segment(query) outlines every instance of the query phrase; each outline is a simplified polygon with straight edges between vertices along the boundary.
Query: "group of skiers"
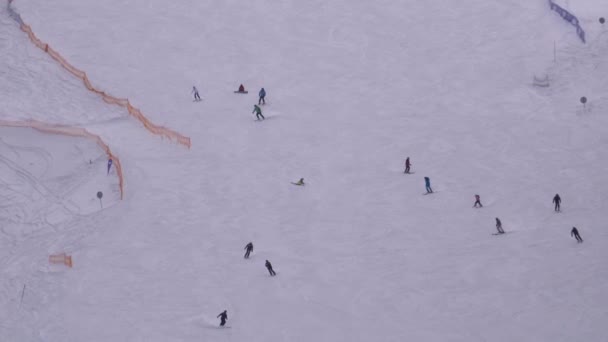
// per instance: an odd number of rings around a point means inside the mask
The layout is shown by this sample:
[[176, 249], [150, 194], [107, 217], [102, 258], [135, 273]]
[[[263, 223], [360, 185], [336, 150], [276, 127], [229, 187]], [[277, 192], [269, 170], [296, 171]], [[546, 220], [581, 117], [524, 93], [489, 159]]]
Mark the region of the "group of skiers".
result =
[[[244, 248], [245, 252], [244, 257], [245, 259], [249, 259], [250, 256], [254, 249], [253, 243], [249, 241]], [[222, 311], [216, 318], [220, 318], [220, 327], [223, 327], [225, 325], [228, 318], [227, 314], [227, 310]], [[269, 260], [265, 260], [265, 266], [271, 276], [276, 276], [276, 272], [273, 269], [273, 267]]]
[[[244, 258], [247, 259], [249, 259], [250, 255], [254, 248], [253, 244], [254, 243], [250, 242], [244, 247], [245, 253]], [[270, 276], [274, 276], [276, 275], [275, 271], [274, 271], [271, 263], [267, 260], [265, 260], [265, 266], [269, 272]]]
[[[561, 197], [557, 193], [553, 198], [553, 202], [555, 206], [554, 210], [557, 212], [561, 212]], [[502, 227], [502, 223], [499, 218], [495, 218], [496, 224], [497, 234], [504, 234], [505, 232]], [[577, 228], [573, 227], [571, 231], [571, 236], [574, 236], [576, 238], [577, 242], [582, 243], [583, 239], [581, 238]], [[427, 194], [433, 193], [433, 189], [431, 188], [430, 177], [424, 177]], [[410, 157], [407, 157], [405, 161], [405, 167], [404, 174], [411, 174], [410, 169], [411, 166]], [[483, 206], [480, 200], [480, 195], [475, 194], [475, 201], [473, 207], [478, 208], [482, 208]]]
[[[266, 120], [259, 105], [265, 105], [265, 101], [266, 93], [265, 89], [262, 87], [258, 94], [259, 98], [258, 100], [258, 104], [254, 104], [254, 108], [253, 109], [252, 114], [255, 113], [257, 120]], [[194, 102], [202, 101], [200, 95], [196, 86], [193, 86], [191, 92], [194, 96]], [[241, 83], [237, 91], [234, 93], [248, 94], [244, 87]]]

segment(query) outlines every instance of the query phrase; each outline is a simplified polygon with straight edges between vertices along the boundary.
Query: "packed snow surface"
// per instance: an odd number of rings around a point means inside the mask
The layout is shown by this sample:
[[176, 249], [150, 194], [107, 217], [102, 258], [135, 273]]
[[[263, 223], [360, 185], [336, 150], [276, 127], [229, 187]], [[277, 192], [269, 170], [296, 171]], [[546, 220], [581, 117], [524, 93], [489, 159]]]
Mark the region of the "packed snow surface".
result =
[[[597, 22], [600, 16], [608, 17], [608, 2], [601, 0], [564, 1], [562, 5], [576, 15], [587, 34], [586, 45], [577, 38], [575, 28], [550, 10], [546, 1], [346, 1], [70, 0], [38, 1], [15, 0], [12, 6], [39, 36], [75, 66], [86, 71], [94, 85], [117, 97], [126, 97], [152, 121], [193, 138], [191, 150], [150, 134], [122, 108], [105, 103], [32, 43], [8, 13], [5, 0], [0, 10], [0, 120], [38, 120], [82, 127], [100, 136], [122, 160], [126, 197], [120, 202], [114, 170], [107, 176], [105, 153], [87, 139], [57, 136], [23, 128], [0, 128], [0, 341], [606, 341], [608, 334], [608, 234], [604, 223], [608, 205], [608, 25]], [[255, 121], [252, 112], [260, 87], [266, 88], [265, 121]], [[73, 255], [73, 268], [48, 264], [48, 255], [63, 252]], [[218, 329], [218, 314], [227, 309], [229, 329]], [[554, 213], [551, 201], [556, 192], [562, 197], [562, 212]], [[533, 87], [533, 77], [548, 76], [550, 87]], [[252, 241], [255, 249], [250, 260], [243, 259], [244, 245]], [[494, 217], [499, 217], [507, 234], [495, 236]], [[425, 196], [424, 176], [430, 177], [435, 194]], [[569, 234], [575, 225], [585, 241], [579, 245]], [[270, 278], [263, 265], [270, 259], [278, 275]], [[191, 86], [198, 87], [203, 101], [192, 102]], [[403, 174], [403, 162], [410, 156], [413, 174]], [[484, 208], [473, 209], [474, 195], [479, 193]], [[250, 93], [234, 94], [241, 82]], [[104, 191], [103, 209], [94, 193]], [[305, 186], [291, 185], [303, 176]]]

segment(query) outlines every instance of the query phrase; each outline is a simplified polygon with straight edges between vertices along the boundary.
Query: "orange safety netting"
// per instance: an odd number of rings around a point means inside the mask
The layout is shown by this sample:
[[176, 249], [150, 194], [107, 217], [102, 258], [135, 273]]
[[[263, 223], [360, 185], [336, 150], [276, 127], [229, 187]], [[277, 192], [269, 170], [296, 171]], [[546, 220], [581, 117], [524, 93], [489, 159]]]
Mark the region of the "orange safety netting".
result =
[[32, 128], [41, 132], [62, 135], [77, 137], [84, 137], [95, 141], [106, 153], [109, 159], [112, 159], [114, 165], [119, 179], [120, 198], [123, 199], [123, 192], [124, 180], [120, 161], [111, 151], [108, 145], [104, 143], [102, 139], [98, 136], [89, 132], [85, 129], [81, 128], [47, 124], [33, 120], [23, 121], [12, 121], [0, 120], [0, 126], [15, 127]]
[[162, 137], [166, 137], [190, 148], [191, 146], [191, 139], [165, 127], [157, 126], [147, 119], [139, 109], [131, 105], [128, 99], [118, 98], [109, 95], [93, 86], [84, 71], [78, 69], [72, 65], [56, 51], [47, 44], [40, 40], [33, 32], [30, 26], [22, 22], [20, 26], [23, 31], [28, 35], [30, 39], [36, 46], [44, 51], [70, 73], [82, 80], [85, 86], [88, 90], [101, 96], [106, 103], [113, 104], [126, 108], [128, 112], [143, 124], [145, 128], [154, 134], [160, 135]]
[[65, 254], [66, 253], [62, 253], [60, 254], [50, 255], [49, 258], [49, 263], [56, 264], [63, 264], [71, 268], [73, 267], [72, 257]]

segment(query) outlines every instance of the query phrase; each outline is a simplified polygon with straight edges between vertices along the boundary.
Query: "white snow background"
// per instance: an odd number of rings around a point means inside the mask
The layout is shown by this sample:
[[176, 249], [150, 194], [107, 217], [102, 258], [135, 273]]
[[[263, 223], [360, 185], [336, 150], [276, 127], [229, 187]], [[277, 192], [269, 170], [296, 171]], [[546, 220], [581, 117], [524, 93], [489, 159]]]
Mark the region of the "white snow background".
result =
[[[0, 341], [608, 341], [608, 236], [605, 217], [608, 209], [608, 24], [600, 25], [598, 17], [608, 17], [608, 2], [601, 0], [564, 1], [560, 3], [578, 17], [588, 36], [586, 45], [545, 1], [430, 0], [424, 1], [269, 1], [147, 0], [13, 1], [13, 6], [36, 33], [75, 66], [86, 71], [93, 84], [115, 96], [127, 97], [154, 122], [192, 137], [191, 150], [152, 135], [122, 109], [105, 103], [33, 44], [8, 15], [5, 0], [0, 8], [0, 119], [40, 121], [82, 127], [101, 136], [121, 160], [125, 178], [125, 199], [118, 200], [116, 173], [106, 174], [104, 152], [90, 141], [13, 128], [0, 128]], [[261, 86], [267, 90], [266, 121], [256, 122], [251, 112]], [[74, 268], [48, 264], [48, 255], [59, 251], [72, 255]], [[229, 329], [219, 329], [216, 315], [227, 308]], [[495, 216], [501, 218], [507, 235], [493, 237]], [[533, 76], [549, 76], [549, 88], [533, 87]], [[554, 213], [551, 201], [556, 192], [562, 196], [562, 213]], [[243, 260], [243, 247], [251, 240], [255, 247], [251, 260]], [[436, 194], [424, 196], [424, 176], [429, 176]], [[577, 244], [570, 235], [571, 226], [578, 227], [585, 243]], [[415, 174], [403, 175], [403, 161], [410, 156]], [[263, 266], [267, 258], [279, 274], [271, 279]], [[192, 102], [191, 86], [199, 88], [203, 101]], [[241, 82], [250, 91], [246, 96], [233, 93]], [[474, 194], [480, 194], [484, 208], [473, 209]], [[94, 195], [104, 190], [104, 210]], [[305, 187], [290, 185], [304, 176]], [[583, 95], [589, 99], [584, 109], [578, 99]]]

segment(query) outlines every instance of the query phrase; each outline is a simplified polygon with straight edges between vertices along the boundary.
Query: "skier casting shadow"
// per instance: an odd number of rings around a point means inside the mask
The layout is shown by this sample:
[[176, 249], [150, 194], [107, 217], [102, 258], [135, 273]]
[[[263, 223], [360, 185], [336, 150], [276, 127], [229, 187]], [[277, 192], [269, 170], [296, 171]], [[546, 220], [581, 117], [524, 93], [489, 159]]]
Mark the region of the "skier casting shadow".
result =
[[302, 186], [305, 185], [303, 177], [302, 179], [301, 177], [299, 181], [294, 183], [295, 182], [290, 182], [294, 185]]
[[426, 189], [427, 190], [427, 194], [429, 193], [433, 193], [433, 191], [430, 184], [430, 178], [428, 177], [424, 177]]
[[194, 95], [194, 100], [196, 101], [200, 101], [201, 99], [198, 91], [196, 87], [194, 86], [193, 85], [192, 92]]
[[496, 218], [496, 228], [498, 232], [498, 234], [503, 234], [505, 233], [502, 227], [502, 224], [499, 218]]
[[244, 256], [245, 259], [248, 259], [250, 255], [250, 254], [253, 250], [253, 246], [252, 242], [249, 242], [245, 247], [246, 252]]
[[410, 159], [411, 158], [407, 157], [405, 163], [405, 169], [404, 173], [409, 174], [410, 172], [410, 165], [411, 167]]
[[254, 104], [254, 110], [251, 112], [254, 113], [256, 114], [257, 121], [258, 119], [259, 121], [261, 116], [262, 120], [265, 120], [265, 118], [262, 114], [261, 108], [258, 105]]
[[561, 210], [560, 206], [561, 204], [561, 199], [559, 195], [560, 194], [556, 194], [553, 199], [553, 203], [555, 204], [555, 209], [553, 209], [557, 212], [560, 212]]
[[222, 327], [226, 324], [227, 318], [227, 310], [225, 310], [216, 317], [221, 319], [220, 326], [221, 327]]
[[483, 207], [483, 206], [480, 201], [480, 196], [476, 194], [475, 196], [475, 200], [476, 200], [474, 204], [474, 207], [480, 206], [478, 207]]
[[270, 274], [270, 276], [275, 276], [276, 274], [271, 264], [267, 259], [265, 262], [265, 265], [268, 270]]
[[573, 227], [571, 231], [571, 236], [574, 236], [579, 244], [583, 242], [583, 240], [579, 234], [578, 229], [575, 227]]

